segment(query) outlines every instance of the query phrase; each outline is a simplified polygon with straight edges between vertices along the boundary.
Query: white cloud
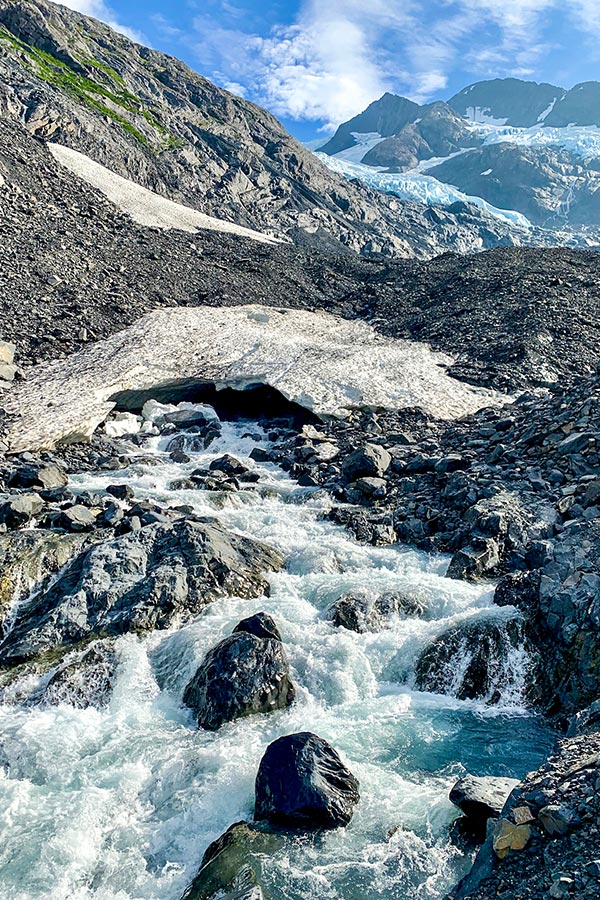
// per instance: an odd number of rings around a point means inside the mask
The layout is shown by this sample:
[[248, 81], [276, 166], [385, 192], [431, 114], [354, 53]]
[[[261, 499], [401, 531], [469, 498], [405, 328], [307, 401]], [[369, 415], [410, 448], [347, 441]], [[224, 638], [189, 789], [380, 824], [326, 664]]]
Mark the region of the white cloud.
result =
[[141, 33], [118, 22], [115, 17], [115, 13], [104, 3], [104, 0], [60, 0], [60, 4], [83, 14], [97, 19], [105, 23], [115, 30], [135, 41], [143, 43], [145, 39]]

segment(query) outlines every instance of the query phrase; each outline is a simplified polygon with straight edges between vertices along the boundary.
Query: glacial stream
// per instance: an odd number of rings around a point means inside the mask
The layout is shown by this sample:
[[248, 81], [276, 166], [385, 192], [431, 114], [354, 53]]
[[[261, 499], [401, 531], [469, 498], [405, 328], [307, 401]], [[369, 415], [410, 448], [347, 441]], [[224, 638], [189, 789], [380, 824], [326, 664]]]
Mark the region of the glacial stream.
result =
[[[498, 705], [414, 691], [414, 665], [420, 651], [439, 633], [469, 617], [512, 615], [512, 611], [492, 607], [493, 586], [469, 584], [444, 578], [448, 560], [395, 546], [377, 548], [358, 544], [343, 528], [322, 519], [332, 501], [321, 492], [300, 487], [278, 467], [247, 460], [256, 440], [245, 433], [264, 434], [253, 422], [224, 423], [222, 436], [188, 463], [174, 464], [165, 451], [168, 438], [152, 438], [139, 452], [140, 461], [124, 471], [75, 476], [74, 489], [99, 491], [114, 483], [130, 483], [139, 498], [154, 498], [167, 505], [189, 504], [198, 514], [216, 516], [229, 528], [279, 548], [286, 560], [285, 571], [270, 576], [270, 596], [251, 600], [225, 599], [213, 603], [196, 619], [170, 631], [118, 638], [118, 676], [107, 709], [0, 705], [0, 729], [6, 765], [0, 774], [0, 898], [17, 900], [178, 900], [197, 872], [205, 848], [235, 821], [252, 818], [254, 780], [262, 754], [271, 741], [288, 732], [312, 730], [330, 742], [360, 781], [361, 799], [348, 828], [291, 842], [264, 864], [263, 881], [271, 896], [283, 900], [431, 900], [443, 897], [470, 864], [448, 839], [449, 827], [457, 812], [448, 799], [449, 788], [463, 772], [519, 777], [540, 764], [554, 738], [540, 720], [523, 709], [520, 691], [526, 658], [518, 652], [506, 660], [512, 675]], [[182, 705], [182, 691], [205, 654], [244, 617], [261, 610], [273, 616], [281, 632], [299, 694], [288, 710], [233, 722], [214, 733], [198, 730], [192, 712]], [[426, 606], [423, 617], [394, 619], [383, 631], [360, 634], [331, 626], [325, 611], [338, 596], [357, 590], [380, 591], [416, 590]], [[260, 482], [224, 496], [198, 490], [169, 490], [169, 483], [228, 451], [260, 472]]]

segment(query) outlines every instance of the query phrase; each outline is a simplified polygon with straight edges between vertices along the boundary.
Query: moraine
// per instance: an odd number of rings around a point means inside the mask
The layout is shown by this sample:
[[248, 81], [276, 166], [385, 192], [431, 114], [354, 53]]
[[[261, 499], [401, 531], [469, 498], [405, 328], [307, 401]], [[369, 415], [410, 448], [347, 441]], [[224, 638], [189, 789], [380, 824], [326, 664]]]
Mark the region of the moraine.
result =
[[[461, 622], [494, 618], [502, 626], [514, 611], [493, 607], [493, 584], [470, 584], [445, 578], [448, 558], [422, 554], [400, 546], [378, 548], [357, 543], [341, 528], [323, 519], [332, 501], [322, 492], [300, 487], [275, 465], [250, 461], [252, 448], [269, 446], [266, 433], [253, 422], [224, 423], [221, 436], [187, 463], [174, 463], [166, 451], [167, 438], [151, 437], [128, 470], [73, 476], [73, 490], [101, 492], [114, 483], [129, 483], [137, 497], [156, 499], [164, 506], [190, 505], [196, 514], [218, 518], [227, 529], [261, 541], [283, 554], [285, 569], [269, 576], [270, 595], [252, 599], [220, 598], [192, 620], [146, 636], [124, 635], [116, 641], [117, 673], [106, 708], [17, 705], [5, 693], [0, 718], [4, 767], [0, 797], [0, 881], [2, 897], [21, 900], [178, 900], [195, 876], [206, 847], [236, 821], [254, 816], [254, 780], [266, 746], [282, 735], [310, 730], [330, 742], [359, 780], [361, 797], [349, 826], [312, 838], [290, 839], [263, 865], [264, 896], [289, 900], [353, 900], [441, 898], [468, 869], [470, 862], [448, 839], [456, 811], [447, 798], [453, 783], [464, 773], [520, 777], [540, 764], [552, 746], [554, 734], [522, 705], [527, 656], [518, 649], [504, 658], [500, 698], [496, 704], [416, 691], [414, 667], [420, 652], [442, 633]], [[231, 722], [214, 733], [197, 729], [193, 712], [182, 704], [184, 689], [203, 658], [242, 619], [262, 610], [273, 617], [281, 633], [297, 695], [290, 708]], [[361, 633], [333, 627], [326, 612], [338, 597], [357, 591], [376, 595], [399, 590], [418, 594], [422, 616], [393, 617], [382, 630]], [[169, 487], [227, 451], [254, 469], [261, 480], [232, 494]]]

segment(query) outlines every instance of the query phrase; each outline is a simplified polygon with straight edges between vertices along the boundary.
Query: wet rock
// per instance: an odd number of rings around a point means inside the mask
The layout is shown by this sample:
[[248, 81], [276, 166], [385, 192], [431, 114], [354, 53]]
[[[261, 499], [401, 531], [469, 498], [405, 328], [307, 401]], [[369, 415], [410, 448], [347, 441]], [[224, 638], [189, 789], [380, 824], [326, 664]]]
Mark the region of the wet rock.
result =
[[[517, 657], [515, 664], [510, 664], [513, 651], [523, 648], [524, 640], [521, 623], [517, 618], [505, 621], [490, 619], [463, 622], [441, 634], [419, 656], [415, 669], [417, 689], [450, 695], [462, 700], [471, 699], [484, 699], [491, 704], [497, 703], [505, 691], [519, 689], [523, 675], [521, 670], [522, 660]], [[524, 685], [525, 691], [533, 689], [527, 678]]]
[[345, 826], [351, 820], [355, 806], [359, 799], [359, 785], [357, 780], [342, 762], [338, 754], [325, 740], [309, 732], [303, 732], [282, 737], [269, 745], [260, 763], [255, 786], [255, 819], [286, 827], [307, 830]]
[[368, 477], [381, 478], [387, 471], [391, 463], [391, 456], [385, 448], [379, 445], [369, 443], [345, 456], [342, 465], [342, 474], [347, 482], [351, 482], [361, 478]]
[[140, 632], [167, 627], [175, 616], [183, 617], [195, 614], [216, 598], [229, 594], [248, 597], [259, 595], [269, 589], [264, 576], [265, 571], [281, 568], [281, 560], [277, 553], [257, 542], [227, 532], [217, 522], [177, 520], [172, 523], [150, 525], [84, 550], [69, 563], [52, 583], [18, 611], [12, 631], [0, 645], [0, 664], [8, 666], [62, 646], [67, 646], [96, 635], [117, 634], [130, 631]]
[[387, 593], [380, 595], [364, 592], [338, 598], [331, 606], [328, 611], [332, 622], [336, 627], [342, 627], [360, 633], [368, 631], [377, 631], [383, 629], [393, 615], [418, 616], [424, 612], [424, 601], [416, 593], [412, 595], [401, 592]]
[[134, 496], [134, 491], [130, 485], [124, 484], [113, 484], [106, 487], [106, 492], [118, 499], [123, 500], [131, 500]]
[[73, 557], [90, 538], [86, 535], [67, 535], [45, 530], [35, 529], [14, 532], [0, 536], [0, 635], [2, 631], [2, 620], [11, 606], [24, 599], [34, 588], [43, 589], [44, 583]]
[[81, 709], [91, 706], [101, 708], [107, 705], [111, 696], [115, 676], [116, 656], [113, 643], [109, 641], [97, 642], [76, 659], [64, 664], [52, 675], [42, 693], [35, 699], [40, 703], [50, 705], [66, 704]]
[[476, 581], [491, 574], [500, 561], [498, 544], [492, 539], [488, 539], [480, 549], [463, 549], [454, 554], [449, 565], [446, 575], [450, 578], [463, 580]]
[[36, 493], [15, 495], [4, 503], [0, 505], [0, 524], [4, 524], [9, 529], [17, 529], [29, 524], [31, 520], [40, 514], [43, 510], [45, 506], [44, 502], [40, 496]]
[[488, 819], [499, 817], [511, 792], [518, 786], [519, 780], [500, 777], [480, 777], [468, 775], [458, 780], [450, 792], [449, 799], [462, 811], [473, 831], [482, 841], [485, 837]]
[[273, 639], [281, 642], [281, 635], [273, 618], [264, 612], [260, 612], [241, 621], [234, 629], [234, 633], [246, 632], [254, 635], [259, 638], [268, 639]]
[[228, 900], [262, 900], [262, 892], [260, 886], [260, 879], [264, 858], [274, 855], [283, 846], [285, 838], [259, 823], [238, 822], [233, 825], [220, 837], [209, 846], [204, 854], [198, 874], [183, 896], [182, 900]]
[[185, 689], [183, 700], [197, 715], [199, 726], [208, 730], [216, 730], [225, 723], [254, 714], [266, 713], [285, 708], [294, 701], [295, 689], [290, 677], [289, 664], [279, 636], [274, 621], [263, 613], [239, 623], [233, 633], [211, 649]]

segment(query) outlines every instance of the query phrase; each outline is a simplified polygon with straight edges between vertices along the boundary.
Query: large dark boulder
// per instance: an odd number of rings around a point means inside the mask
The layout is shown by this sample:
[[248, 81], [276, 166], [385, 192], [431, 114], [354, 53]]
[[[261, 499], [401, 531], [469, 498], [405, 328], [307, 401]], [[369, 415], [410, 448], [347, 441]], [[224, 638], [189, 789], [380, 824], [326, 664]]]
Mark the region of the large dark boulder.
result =
[[342, 762], [336, 751], [323, 739], [309, 732], [303, 732], [282, 737], [269, 745], [260, 763], [255, 786], [255, 819], [290, 828], [313, 830], [323, 828], [334, 828], [347, 825], [350, 821], [359, 798], [359, 782]]
[[517, 657], [512, 663], [513, 651], [523, 649], [526, 644], [520, 619], [516, 618], [507, 619], [485, 619], [478, 621], [467, 621], [449, 629], [429, 644], [418, 658], [415, 670], [417, 689], [454, 696], [461, 700], [474, 699], [484, 699], [491, 704], [498, 703], [506, 692], [519, 692], [522, 687], [528, 695], [532, 689], [529, 679], [521, 670], [521, 663]]
[[9, 666], [54, 649], [74, 644], [91, 637], [130, 632], [141, 632], [168, 627], [175, 617], [189, 617], [217, 598], [228, 594], [248, 597], [257, 596], [269, 589], [264, 572], [280, 568], [282, 561], [278, 554], [262, 544], [226, 531], [217, 521], [181, 520], [168, 523], [156, 523], [86, 549], [69, 562], [55, 580], [29, 602], [19, 607], [13, 628], [0, 645], [0, 665]]
[[285, 708], [294, 701], [295, 689], [290, 677], [289, 664], [276, 626], [272, 618], [262, 613], [241, 622], [233, 633], [210, 650], [186, 688], [183, 697], [184, 703], [196, 712], [199, 726], [209, 730], [216, 730], [226, 722], [254, 714], [265, 713]]

